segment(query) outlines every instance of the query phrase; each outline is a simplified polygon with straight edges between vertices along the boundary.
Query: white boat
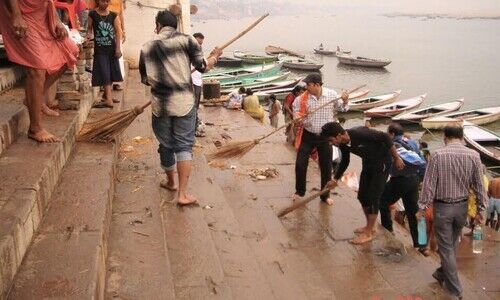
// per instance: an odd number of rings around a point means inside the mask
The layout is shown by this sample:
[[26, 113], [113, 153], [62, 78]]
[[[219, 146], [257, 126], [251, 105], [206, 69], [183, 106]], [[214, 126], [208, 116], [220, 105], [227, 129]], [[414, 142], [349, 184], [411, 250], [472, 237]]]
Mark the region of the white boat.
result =
[[351, 55], [347, 54], [338, 54], [336, 55], [340, 63], [349, 65], [366, 67], [381, 68], [386, 66], [390, 64], [391, 62], [390, 60], [382, 59], [375, 59], [358, 56]]
[[470, 123], [466, 122], [463, 127], [464, 129], [464, 139], [469, 147], [473, 148], [480, 153], [482, 157], [499, 165], [500, 165], [500, 136], [497, 134], [479, 126], [474, 125]]
[[222, 85], [229, 84], [234, 81], [246, 79], [254, 79], [278, 75], [282, 74], [281, 70], [282, 66], [282, 63], [273, 64], [266, 64], [257, 66], [238, 68], [239, 69], [221, 70], [217, 70], [209, 72], [203, 74], [203, 80], [218, 80]]
[[314, 52], [317, 54], [329, 56], [336, 56], [340, 54], [341, 55], [347, 55], [351, 54], [351, 51], [345, 50], [341, 50], [340, 47], [337, 46], [337, 50], [332, 50], [318, 46], [318, 48], [313, 48]]
[[400, 100], [396, 102], [378, 107], [370, 109], [364, 112], [365, 117], [375, 117], [373, 118], [382, 117], [388, 117], [396, 115], [410, 110], [416, 108], [421, 105], [425, 98], [427, 94], [422, 94], [422, 95], [404, 100]]
[[293, 87], [302, 79], [300, 78], [296, 79], [286, 80], [290, 73], [291, 72], [285, 72], [286, 76], [280, 76], [258, 79], [253, 82], [249, 84], [243, 84], [231, 86], [221, 86], [221, 94], [227, 94], [236, 91], [241, 87], [243, 87], [246, 89], [250, 88], [254, 92], [280, 88]]
[[478, 125], [482, 125], [498, 121], [500, 118], [500, 105], [495, 107], [491, 107], [460, 112], [451, 113], [436, 117], [428, 118], [421, 121], [424, 128], [429, 129], [434, 129], [438, 130], [443, 128], [448, 125], [461, 125], [463, 121], [467, 121], [473, 124]]
[[323, 64], [319, 62], [312, 60], [313, 59], [302, 58], [294, 56], [289, 56], [280, 54], [278, 57], [279, 61], [283, 63], [283, 67], [287, 68], [292, 69], [307, 71], [316, 71], [322, 68]]
[[379, 106], [394, 102], [401, 94], [401, 89], [392, 93], [363, 98], [349, 101], [349, 107], [351, 111], [362, 111], [373, 108]]
[[357, 91], [356, 91], [349, 94], [349, 98], [347, 99], [354, 99], [362, 97], [367, 95], [370, 91], [369, 89], [365, 89]]
[[401, 123], [420, 123], [421, 120], [431, 117], [442, 115], [456, 111], [460, 109], [464, 103], [464, 99], [459, 99], [454, 101], [453, 101], [432, 106], [400, 114], [392, 118], [392, 120]]

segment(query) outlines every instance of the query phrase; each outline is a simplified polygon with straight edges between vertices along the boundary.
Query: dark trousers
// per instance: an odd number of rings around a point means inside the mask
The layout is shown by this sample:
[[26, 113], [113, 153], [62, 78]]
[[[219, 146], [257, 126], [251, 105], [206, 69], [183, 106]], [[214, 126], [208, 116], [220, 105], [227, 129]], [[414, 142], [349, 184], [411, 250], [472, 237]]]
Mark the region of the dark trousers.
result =
[[193, 85], [193, 89], [195, 98], [196, 116], [196, 129], [197, 131], [200, 121], [198, 115], [198, 111], [201, 99], [202, 87], [200, 86]]
[[408, 218], [409, 227], [413, 242], [414, 247], [426, 246], [424, 245], [419, 245], [418, 240], [417, 220], [415, 215], [418, 210], [418, 194], [419, 180], [417, 176], [408, 177], [400, 176], [398, 177], [391, 177], [389, 181], [386, 184], [381, 198], [380, 207], [381, 223], [386, 229], [392, 232], [393, 230], [393, 222], [391, 217], [390, 206], [395, 203], [398, 199], [402, 199], [406, 214]]
[[[316, 147], [319, 155], [319, 165], [321, 173], [321, 190], [331, 178], [332, 174], [332, 147], [327, 141], [319, 136], [304, 130], [301, 143], [297, 155], [295, 168], [296, 182], [295, 189], [296, 187], [296, 193], [300, 196], [304, 196], [306, 191], [306, 181], [309, 158], [314, 147]], [[321, 200], [325, 201], [329, 197], [330, 193], [328, 192], [320, 196]]]

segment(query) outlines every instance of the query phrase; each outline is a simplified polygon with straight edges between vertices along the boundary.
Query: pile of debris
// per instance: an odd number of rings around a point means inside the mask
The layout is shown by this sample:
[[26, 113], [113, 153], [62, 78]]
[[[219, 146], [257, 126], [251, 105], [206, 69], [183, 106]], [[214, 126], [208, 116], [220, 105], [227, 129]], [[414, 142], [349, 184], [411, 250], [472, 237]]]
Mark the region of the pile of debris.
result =
[[278, 171], [274, 168], [265, 168], [263, 169], [253, 169], [248, 172], [248, 175], [254, 180], [265, 180], [269, 178], [275, 178], [279, 175]]

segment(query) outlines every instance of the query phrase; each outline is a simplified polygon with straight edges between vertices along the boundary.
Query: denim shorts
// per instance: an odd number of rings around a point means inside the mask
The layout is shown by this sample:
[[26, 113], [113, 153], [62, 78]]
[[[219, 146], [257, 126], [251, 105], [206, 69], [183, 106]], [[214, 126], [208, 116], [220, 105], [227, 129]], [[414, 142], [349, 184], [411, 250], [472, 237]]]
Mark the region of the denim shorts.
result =
[[196, 107], [194, 106], [187, 115], [180, 117], [168, 116], [166, 113], [159, 117], [152, 115], [152, 127], [159, 144], [158, 152], [160, 156], [161, 165], [164, 170], [173, 170], [175, 167], [176, 161], [183, 161], [192, 160], [192, 150], [195, 140]]
[[495, 210], [499, 216], [500, 214], [500, 199], [495, 199], [497, 198], [490, 197], [489, 202], [487, 209], [487, 217], [489, 217]]

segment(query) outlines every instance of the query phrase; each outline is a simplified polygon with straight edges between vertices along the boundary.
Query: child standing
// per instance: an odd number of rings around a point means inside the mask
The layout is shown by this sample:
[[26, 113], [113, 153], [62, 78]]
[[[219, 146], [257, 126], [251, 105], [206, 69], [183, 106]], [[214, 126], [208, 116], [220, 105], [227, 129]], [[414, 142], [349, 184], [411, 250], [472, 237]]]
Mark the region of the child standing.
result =
[[94, 107], [101, 108], [113, 108], [113, 103], [118, 103], [119, 101], [112, 98], [112, 86], [113, 82], [119, 82], [123, 81], [118, 60], [122, 55], [121, 50], [121, 30], [119, 18], [115, 13], [108, 10], [109, 0], [97, 0], [97, 8], [89, 12], [88, 27], [88, 40], [94, 38], [94, 56], [92, 74], [92, 86], [104, 86], [104, 96], [101, 102], [97, 103]]
[[269, 117], [271, 126], [274, 126], [272, 127], [277, 128], [278, 127], [279, 113], [281, 110], [281, 105], [279, 101], [277, 100], [275, 95], [273, 94], [272, 93], [269, 97], [270, 103], [270, 107], [269, 111], [270, 111]]

